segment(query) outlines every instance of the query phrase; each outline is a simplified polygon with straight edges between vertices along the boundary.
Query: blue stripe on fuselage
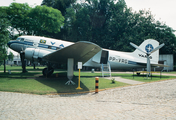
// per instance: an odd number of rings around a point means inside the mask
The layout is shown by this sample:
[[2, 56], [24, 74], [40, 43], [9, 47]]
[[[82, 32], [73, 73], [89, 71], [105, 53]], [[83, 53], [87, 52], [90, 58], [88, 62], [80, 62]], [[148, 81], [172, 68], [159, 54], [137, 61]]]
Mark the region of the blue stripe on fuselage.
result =
[[33, 42], [23, 41], [24, 42], [20, 41], [10, 41], [9, 43], [8, 41], [8, 46], [9, 46], [14, 43], [25, 45], [28, 45], [33, 46]]
[[[8, 42], [8, 44], [9, 48], [11, 44], [15, 43], [23, 45], [34, 46], [33, 44], [35, 44], [33, 42], [23, 41], [12, 41]], [[39, 42], [38, 47], [42, 48], [55, 50], [60, 49], [60, 47], [47, 45], [45, 44], [40, 44]]]
[[128, 61], [128, 65], [129, 64], [137, 65], [137, 62], [132, 61]]
[[48, 48], [50, 46], [43, 44], [39, 44], [38, 47], [44, 48]]

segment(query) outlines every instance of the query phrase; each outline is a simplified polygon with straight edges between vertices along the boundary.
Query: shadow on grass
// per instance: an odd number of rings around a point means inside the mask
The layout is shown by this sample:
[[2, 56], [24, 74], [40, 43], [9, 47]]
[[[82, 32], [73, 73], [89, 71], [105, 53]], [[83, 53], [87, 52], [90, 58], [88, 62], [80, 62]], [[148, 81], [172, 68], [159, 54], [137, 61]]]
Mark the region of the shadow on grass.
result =
[[[66, 72], [62, 72], [58, 73], [58, 75], [60, 77], [56, 77], [55, 78], [56, 74], [54, 74], [51, 76], [47, 78], [43, 76], [36, 77], [35, 80], [36, 80], [41, 83], [49, 87], [53, 88], [57, 91], [58, 95], [60, 93], [75, 93], [89, 91], [88, 87], [81, 82], [80, 83], [81, 88], [83, 88], [82, 90], [78, 90], [76, 89], [78, 86], [78, 77], [76, 76], [74, 76], [72, 80], [75, 84], [73, 85], [74, 84], [67, 85], [69, 84], [64, 84], [68, 81], [67, 74]], [[54, 92], [53, 94], [55, 94]]]
[[[54, 77], [57, 75], [55, 74], [54, 74], [50, 77], [47, 78], [40, 74], [36, 73], [14, 73], [10, 75], [7, 73], [0, 73], [0, 81], [6, 82], [5, 84], [7, 87], [5, 89], [7, 88], [7, 92], [9, 88], [10, 91], [18, 91], [24, 93], [28, 90], [27, 94], [28, 93], [43, 94], [58, 94], [71, 93], [75, 93], [89, 91], [89, 89], [85, 84], [81, 82], [81, 88], [83, 88], [82, 90], [78, 90], [76, 89], [78, 86], [78, 77], [76, 76], [73, 77], [73, 81], [75, 84], [76, 85], [69, 84], [71, 85], [65, 85], [65, 84], [68, 80], [66, 76], [68, 74], [64, 72], [60, 72], [62, 73], [59, 73], [59, 77]], [[11, 85], [15, 88], [12, 90], [11, 90], [10, 85]], [[23, 87], [20, 87], [20, 84], [23, 84]], [[33, 81], [34, 79], [34, 83], [30, 82], [31, 80]], [[10, 84], [7, 83], [11, 82], [10, 83]], [[20, 89], [20, 90], [18, 89], [19, 87]], [[31, 89], [32, 87], [34, 89]], [[12, 85], [13, 82], [14, 84]], [[30, 89], [28, 89], [29, 87]], [[13, 81], [14, 79], [14, 82]], [[21, 80], [23, 81], [20, 81]], [[35, 82], [36, 81], [38, 82]], [[38, 84], [39, 83], [41, 84]]]
[[26, 73], [18, 72], [14, 72], [10, 74], [7, 72], [5, 73], [0, 73], [0, 77], [3, 78], [17, 78], [22, 79], [30, 77], [35, 77], [40, 73], [33, 73], [35, 72], [31, 73], [27, 72]]

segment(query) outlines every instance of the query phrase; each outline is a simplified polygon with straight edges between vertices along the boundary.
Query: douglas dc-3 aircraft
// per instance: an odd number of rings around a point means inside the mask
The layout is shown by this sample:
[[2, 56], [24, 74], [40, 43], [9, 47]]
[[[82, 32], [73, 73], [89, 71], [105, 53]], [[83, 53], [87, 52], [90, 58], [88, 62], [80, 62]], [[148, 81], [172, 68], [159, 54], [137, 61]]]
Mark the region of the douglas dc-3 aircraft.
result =
[[152, 39], [148, 39], [143, 42], [139, 47], [131, 42], [130, 44], [137, 49], [133, 52], [123, 52], [105, 49], [104, 49], [97, 45], [93, 43], [85, 41], [80, 41], [75, 43], [66, 41], [49, 38], [36, 36], [21, 36], [14, 40], [8, 42], [8, 46], [12, 49], [19, 53], [20, 53], [21, 59], [27, 59], [31, 61], [32, 62], [43, 62], [47, 63], [47, 68], [43, 69], [43, 75], [51, 75], [58, 64], [67, 63], [68, 68], [67, 71], [67, 75], [70, 81], [72, 79], [73, 73], [73, 65], [79, 63], [77, 62], [82, 62], [84, 67], [85, 66], [96, 67], [101, 67], [103, 63], [104, 64], [109, 64], [112, 70], [113, 69], [129, 69], [146, 68], [146, 64], [147, 66], [147, 70], [150, 71], [150, 64], [152, 66], [151, 67], [162, 66], [158, 64], [159, 52], [159, 50], [164, 44], [159, 45], [158, 41]]

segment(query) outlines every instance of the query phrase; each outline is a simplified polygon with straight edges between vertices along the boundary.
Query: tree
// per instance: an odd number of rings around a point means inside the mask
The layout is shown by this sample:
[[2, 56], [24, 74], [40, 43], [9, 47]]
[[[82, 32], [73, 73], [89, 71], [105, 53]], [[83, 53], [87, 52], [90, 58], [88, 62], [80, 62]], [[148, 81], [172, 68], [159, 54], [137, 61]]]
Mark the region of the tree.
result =
[[11, 30], [15, 30], [14, 29], [18, 31], [19, 35], [25, 34], [32, 35], [39, 35], [44, 36], [42, 35], [49, 36], [46, 34], [53, 33], [58, 33], [60, 30], [61, 26], [65, 25], [64, 24], [64, 18], [60, 12], [59, 10], [51, 8], [52, 7], [42, 6], [37, 6], [34, 8], [28, 7], [30, 6], [26, 3], [23, 4], [19, 3], [13, 3], [8, 7], [6, 7], [5, 11], [8, 15], [8, 19], [11, 23]]
[[12, 30], [14, 29], [18, 31], [19, 35], [26, 34], [31, 34], [30, 28], [31, 24], [30, 20], [28, 16], [28, 13], [29, 15], [31, 9], [33, 9], [26, 3], [23, 4], [19, 3], [11, 3], [11, 5], [10, 6], [6, 8], [6, 11], [8, 15], [8, 18], [11, 23]]
[[[43, 6], [44, 5], [48, 6], [48, 7], [52, 7], [52, 8], [58, 9], [59, 11], [61, 11], [62, 15], [66, 18], [66, 15], [68, 13], [68, 10], [66, 10], [73, 7], [76, 6], [75, 3], [77, 0], [43, 0], [41, 5]], [[61, 31], [59, 33], [48, 33], [49, 36], [53, 37], [58, 39], [71, 40], [71, 41], [75, 41], [73, 39], [70, 39], [72, 37], [70, 36], [71, 33], [70, 31], [70, 29], [67, 28], [71, 28], [70, 26], [67, 26], [68, 25], [67, 22], [68, 22], [68, 19], [65, 19], [64, 23], [67, 24], [67, 25], [64, 25], [61, 29]], [[69, 14], [69, 15], [71, 15], [71, 16], [69, 16], [69, 17], [74, 16], [72, 14]], [[68, 17], [68, 14], [67, 17]], [[73, 12], [72, 12], [73, 13]]]
[[60, 10], [63, 16], [65, 16], [66, 10], [66, 9], [70, 7], [70, 5], [76, 2], [78, 0], [43, 0], [41, 5], [43, 6], [44, 5], [54, 8]]
[[4, 11], [4, 8], [2, 7], [0, 7], [0, 54], [1, 58], [0, 56], [0, 61], [4, 61], [4, 74], [6, 72], [5, 61], [7, 57], [6, 50], [6, 45], [9, 40], [9, 31], [7, 29], [10, 24], [8, 20], [7, 21], [7, 16]]
[[[64, 28], [68, 28], [70, 34], [68, 34], [70, 39], [71, 38], [75, 40], [72, 41], [78, 41], [82, 40], [94, 42], [94, 43], [98, 44], [103, 47], [106, 45], [102, 43], [107, 40], [108, 24], [109, 20], [110, 22], [111, 12], [111, 7], [114, 3], [113, 0], [86, 0], [86, 2], [81, 4], [75, 4], [73, 7], [72, 5], [69, 11], [68, 8], [65, 17], [66, 19]], [[65, 26], [68, 25], [70, 26]], [[72, 15], [71, 13], [72, 11]], [[75, 19], [72, 19], [73, 18]], [[68, 23], [70, 24], [67, 24]]]
[[164, 53], [173, 54], [175, 50], [175, 49], [174, 45], [176, 41], [176, 36], [172, 33], [175, 32], [171, 28], [164, 24], [158, 21], [156, 21], [150, 11], [142, 10], [141, 10], [137, 12], [132, 12], [131, 8], [127, 8], [126, 4], [121, 0], [114, 5], [112, 9], [112, 14], [111, 19], [109, 23], [109, 31], [108, 35], [110, 35], [109, 38], [112, 42], [111, 47], [111, 49], [123, 51], [131, 51], [135, 50], [128, 44], [131, 42], [135, 43], [135, 44], [139, 45], [146, 39], [155, 39], [159, 41], [161, 43], [165, 42], [165, 46], [160, 50], [160, 53]]
[[48, 7], [44, 5], [45, 6], [37, 6], [31, 10], [29, 15], [31, 23], [31, 29], [35, 35], [44, 35], [45, 37], [46, 33], [45, 35], [46, 31], [48, 33], [56, 33], [60, 32], [60, 28], [64, 25], [64, 18], [59, 10], [49, 7]]
[[13, 53], [11, 51], [8, 56], [8, 60], [12, 61], [14, 57]]

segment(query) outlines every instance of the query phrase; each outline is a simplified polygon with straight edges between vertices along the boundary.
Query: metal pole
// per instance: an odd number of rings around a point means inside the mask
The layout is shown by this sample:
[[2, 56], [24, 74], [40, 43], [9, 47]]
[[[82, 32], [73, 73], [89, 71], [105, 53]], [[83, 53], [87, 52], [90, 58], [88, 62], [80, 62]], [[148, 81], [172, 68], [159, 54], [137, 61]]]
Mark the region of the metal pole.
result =
[[99, 84], [98, 86], [99, 82], [99, 77], [96, 77], [95, 80], [95, 93], [98, 93], [98, 88]]
[[78, 87], [75, 89], [82, 89], [80, 86], [80, 68], [79, 70], [79, 76], [78, 83]]

